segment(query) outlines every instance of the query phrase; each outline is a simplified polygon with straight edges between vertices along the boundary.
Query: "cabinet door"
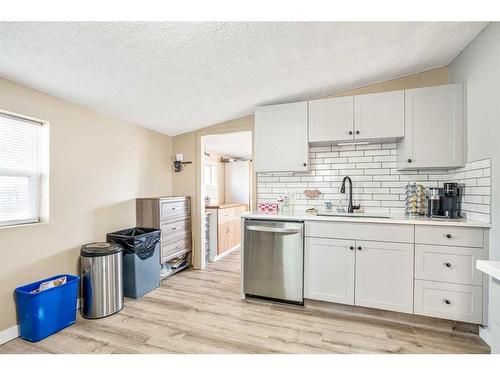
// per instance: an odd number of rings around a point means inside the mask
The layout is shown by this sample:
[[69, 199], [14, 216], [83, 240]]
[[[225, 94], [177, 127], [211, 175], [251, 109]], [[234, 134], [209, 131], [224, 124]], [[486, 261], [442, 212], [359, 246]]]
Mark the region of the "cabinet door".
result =
[[491, 350], [492, 354], [500, 354], [500, 281], [492, 276], [489, 283], [491, 289], [490, 294], [490, 299], [491, 313], [489, 325], [491, 326], [492, 336]]
[[218, 224], [217, 247], [217, 254], [220, 254], [226, 251], [228, 247], [229, 241], [229, 229], [228, 222], [224, 222], [226, 223], [220, 223]]
[[413, 244], [367, 241], [356, 241], [356, 262], [355, 305], [408, 313], [413, 313], [413, 274], [414, 248]]
[[369, 140], [399, 138], [404, 137], [404, 90], [396, 91], [354, 96], [354, 135], [356, 140]]
[[355, 260], [354, 241], [327, 239], [308, 237], [305, 244], [304, 287], [304, 294], [305, 298], [353, 305], [354, 301], [354, 278]]
[[280, 105], [276, 105], [257, 108], [255, 112], [255, 141], [254, 170], [258, 172], [303, 171], [308, 170], [308, 111], [307, 102], [299, 102]]
[[405, 137], [398, 153], [398, 169], [434, 168], [446, 168], [463, 166], [465, 161], [464, 150], [464, 130], [465, 126], [464, 117], [464, 84], [447, 85], [415, 89], [405, 91]]
[[240, 219], [236, 219], [232, 221], [232, 231], [233, 247], [241, 244], [241, 223]]
[[328, 143], [342, 141], [351, 141], [354, 139], [353, 130], [353, 96], [336, 98], [322, 99], [309, 101], [309, 142], [314, 143]]

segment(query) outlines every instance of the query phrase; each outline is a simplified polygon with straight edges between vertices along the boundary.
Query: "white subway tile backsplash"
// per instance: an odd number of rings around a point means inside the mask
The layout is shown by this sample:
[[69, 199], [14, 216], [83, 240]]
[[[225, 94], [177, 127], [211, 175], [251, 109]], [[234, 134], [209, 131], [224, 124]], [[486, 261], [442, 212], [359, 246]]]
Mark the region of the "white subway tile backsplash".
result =
[[[295, 193], [295, 205], [298, 210], [313, 207], [321, 208], [326, 200], [336, 205], [343, 199], [345, 204], [346, 195], [339, 192], [343, 176], [350, 176], [353, 182], [353, 198], [356, 204], [360, 204], [364, 212], [374, 213], [399, 214], [404, 213], [405, 199], [405, 188], [408, 183], [420, 183], [427, 187], [442, 187], [443, 183], [451, 181], [458, 182], [462, 187], [462, 211], [469, 219], [490, 222], [491, 166], [491, 159], [467, 162], [465, 167], [447, 170], [420, 170], [400, 172], [396, 170], [396, 143], [382, 144], [338, 146], [310, 147], [310, 171], [306, 172], [258, 174], [257, 185], [258, 201], [274, 201], [281, 195], [290, 192]], [[318, 189], [322, 194], [316, 199], [307, 199], [303, 194], [304, 189]]]
[[359, 156], [357, 157], [349, 157], [348, 160], [349, 163], [356, 163], [371, 162], [373, 161], [373, 157], [371, 156]]
[[[376, 162], [393, 162], [394, 158], [393, 156], [387, 155], [385, 156], [373, 156], [373, 161]], [[390, 151], [388, 150], [379, 150], [382, 151]]]

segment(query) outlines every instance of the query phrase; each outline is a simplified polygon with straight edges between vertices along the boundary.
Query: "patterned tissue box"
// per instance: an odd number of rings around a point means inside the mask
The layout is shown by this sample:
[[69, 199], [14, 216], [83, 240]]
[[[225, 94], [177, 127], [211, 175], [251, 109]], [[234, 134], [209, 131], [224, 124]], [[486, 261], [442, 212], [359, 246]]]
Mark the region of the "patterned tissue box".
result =
[[276, 212], [278, 208], [278, 204], [277, 203], [265, 202], [259, 202], [257, 208], [258, 206], [258, 210], [262, 212]]

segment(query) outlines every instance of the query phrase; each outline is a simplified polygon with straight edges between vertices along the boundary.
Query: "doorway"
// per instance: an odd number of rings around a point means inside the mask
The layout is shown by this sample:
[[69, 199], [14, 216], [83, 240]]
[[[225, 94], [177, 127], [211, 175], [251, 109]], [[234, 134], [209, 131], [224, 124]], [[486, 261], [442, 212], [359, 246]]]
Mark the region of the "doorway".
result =
[[217, 261], [240, 248], [241, 242], [241, 214], [249, 210], [252, 205], [252, 190], [253, 178], [252, 155], [252, 131], [246, 131], [201, 136], [201, 169], [200, 188], [202, 200], [201, 205], [202, 241], [201, 245], [202, 255], [202, 269], [208, 264]]

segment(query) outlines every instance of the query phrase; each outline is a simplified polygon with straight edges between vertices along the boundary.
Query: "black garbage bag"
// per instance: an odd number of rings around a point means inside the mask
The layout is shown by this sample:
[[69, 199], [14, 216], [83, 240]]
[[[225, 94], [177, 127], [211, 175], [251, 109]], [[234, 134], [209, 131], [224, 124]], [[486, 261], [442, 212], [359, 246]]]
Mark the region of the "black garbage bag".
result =
[[106, 238], [107, 242], [117, 243], [123, 246], [124, 252], [136, 254], [142, 261], [153, 256], [156, 244], [160, 241], [160, 229], [148, 228], [135, 227], [110, 233], [107, 234]]

